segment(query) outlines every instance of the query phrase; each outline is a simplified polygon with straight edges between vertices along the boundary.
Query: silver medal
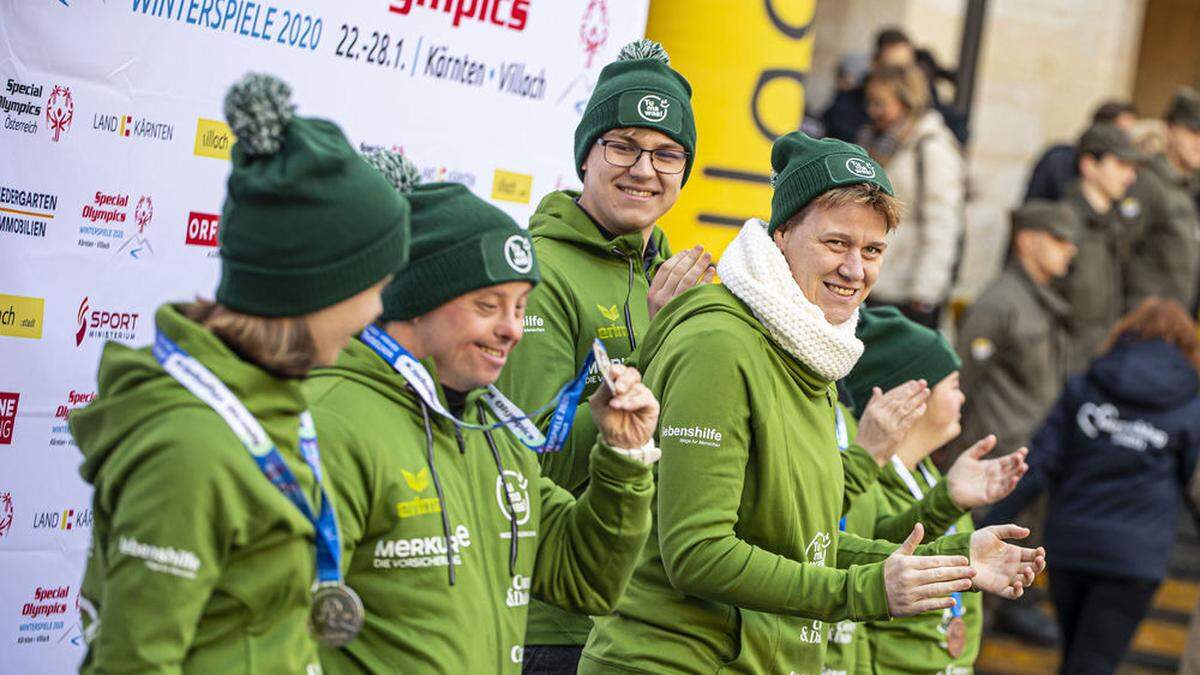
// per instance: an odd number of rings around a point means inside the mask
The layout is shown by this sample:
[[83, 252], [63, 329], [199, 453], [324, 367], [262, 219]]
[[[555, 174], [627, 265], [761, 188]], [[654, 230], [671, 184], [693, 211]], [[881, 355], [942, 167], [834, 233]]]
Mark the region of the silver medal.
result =
[[365, 614], [361, 599], [352, 589], [341, 583], [332, 583], [319, 586], [314, 593], [311, 614], [311, 624], [316, 637], [321, 643], [333, 647], [341, 647], [351, 642], [363, 627]]

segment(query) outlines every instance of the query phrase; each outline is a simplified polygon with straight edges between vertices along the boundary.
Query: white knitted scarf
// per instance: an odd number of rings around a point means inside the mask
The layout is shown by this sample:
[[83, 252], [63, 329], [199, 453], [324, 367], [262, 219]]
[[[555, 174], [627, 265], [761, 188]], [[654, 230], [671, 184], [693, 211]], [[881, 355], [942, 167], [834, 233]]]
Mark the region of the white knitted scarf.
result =
[[858, 310], [843, 324], [833, 325], [827, 321], [822, 310], [806, 298], [794, 279], [783, 254], [767, 233], [767, 223], [757, 219], [749, 219], [722, 255], [717, 270], [722, 282], [732, 293], [745, 302], [777, 343], [793, 356], [822, 376], [836, 381], [849, 373], [863, 352], [863, 343], [854, 336], [858, 318]]

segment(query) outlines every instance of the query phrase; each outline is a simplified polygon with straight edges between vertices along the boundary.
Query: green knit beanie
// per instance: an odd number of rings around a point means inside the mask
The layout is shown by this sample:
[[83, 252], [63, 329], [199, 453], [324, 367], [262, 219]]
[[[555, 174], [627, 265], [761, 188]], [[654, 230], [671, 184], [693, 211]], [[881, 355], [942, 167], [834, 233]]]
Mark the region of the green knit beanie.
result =
[[870, 399], [873, 387], [880, 387], [884, 392], [910, 380], [923, 379], [932, 387], [953, 372], [961, 368], [961, 362], [957, 354], [940, 333], [909, 320], [893, 307], [864, 308], [860, 308], [856, 335], [864, 344], [864, 352], [845, 381], [859, 415]]
[[406, 159], [395, 153], [384, 151], [368, 157], [368, 161], [383, 172], [399, 191], [405, 192], [412, 209], [412, 241], [410, 262], [383, 291], [382, 321], [403, 321], [422, 315], [457, 297], [474, 290], [511, 281], [527, 281], [536, 286], [540, 279], [530, 236], [505, 212], [472, 193], [466, 186], [455, 183], [434, 183], [419, 185], [419, 171]]
[[605, 66], [601, 72], [594, 90], [575, 132], [575, 167], [580, 180], [584, 177], [583, 166], [592, 147], [601, 135], [615, 128], [640, 127], [659, 131], [681, 145], [689, 154], [682, 176], [682, 183], [686, 184], [695, 158], [696, 130], [691, 101], [691, 86], [682, 75], [670, 67], [669, 56], [660, 43], [643, 39], [629, 43], [623, 48], [615, 61]]
[[878, 186], [889, 195], [895, 195], [892, 186], [883, 168], [859, 146], [832, 138], [814, 139], [797, 130], [780, 137], [773, 144], [771, 158], [773, 172], [771, 214], [768, 231], [770, 235], [816, 197], [834, 188], [861, 183], [870, 183]]
[[287, 84], [267, 75], [249, 74], [231, 88], [225, 99], [225, 115], [237, 140], [232, 149], [232, 166], [219, 231], [222, 266], [215, 300], [229, 309], [252, 315], [274, 317], [303, 315], [350, 298], [403, 267], [409, 254], [409, 205], [383, 177], [360, 158], [337, 125], [324, 120], [296, 117]]

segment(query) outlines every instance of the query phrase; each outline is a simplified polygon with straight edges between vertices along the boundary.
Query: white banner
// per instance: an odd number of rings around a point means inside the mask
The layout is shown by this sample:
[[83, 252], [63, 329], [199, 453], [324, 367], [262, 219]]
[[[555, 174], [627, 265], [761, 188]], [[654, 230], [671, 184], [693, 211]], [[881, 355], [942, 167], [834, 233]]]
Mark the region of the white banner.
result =
[[94, 398], [96, 367], [106, 339], [145, 346], [153, 339], [153, 309], [164, 301], [211, 297], [217, 277], [216, 239], [232, 138], [222, 121], [222, 99], [228, 86], [249, 70], [274, 74], [291, 84], [299, 115], [334, 119], [358, 147], [400, 148], [422, 168], [426, 179], [464, 182], [524, 223], [540, 197], [553, 189], [578, 185], [572, 161], [573, 131], [602, 66], [628, 41], [643, 35], [649, 0], [106, 0], [0, 0], [0, 402], [0, 673], [73, 673], [84, 652], [78, 617], [78, 593], [92, 522], [90, 489], [77, 474], [81, 457], [66, 428], [66, 413]]

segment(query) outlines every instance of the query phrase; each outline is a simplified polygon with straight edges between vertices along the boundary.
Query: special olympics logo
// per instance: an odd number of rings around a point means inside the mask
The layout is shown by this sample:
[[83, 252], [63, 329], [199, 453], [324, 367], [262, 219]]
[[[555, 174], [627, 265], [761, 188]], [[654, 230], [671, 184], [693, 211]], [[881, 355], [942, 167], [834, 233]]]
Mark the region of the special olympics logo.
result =
[[85, 318], [89, 310], [89, 299], [86, 295], [80, 305], [77, 314], [78, 329], [75, 336], [76, 342], [76, 347], [80, 346], [85, 336], [87, 328], [87, 323]]
[[504, 255], [506, 261], [514, 271], [520, 274], [526, 274], [532, 269], [533, 261], [533, 255], [528, 239], [521, 235], [512, 235], [504, 242]]
[[151, 196], [141, 196], [135, 208], [135, 219], [138, 225], [139, 233], [144, 232], [144, 228], [149, 224], [153, 216], [154, 211]]
[[852, 157], [847, 160], [845, 165], [847, 170], [853, 174], [865, 178], [876, 178], [876, 172], [873, 166], [864, 159], [856, 157]]
[[74, 104], [72, 95], [69, 88], [56, 84], [47, 101], [45, 115], [53, 134], [52, 140], [58, 143], [62, 134], [68, 131], [73, 121], [74, 111]]
[[13, 502], [11, 492], [0, 493], [0, 540], [4, 537], [12, 527], [14, 520], [14, 513]]
[[655, 95], [646, 95], [638, 102], [637, 109], [638, 114], [645, 120], [649, 122], [662, 122], [668, 115], [670, 103], [668, 99]]
[[590, 0], [583, 17], [580, 28], [580, 38], [587, 56], [586, 68], [591, 68], [595, 56], [599, 50], [607, 41], [609, 33], [609, 21], [606, 0]]

